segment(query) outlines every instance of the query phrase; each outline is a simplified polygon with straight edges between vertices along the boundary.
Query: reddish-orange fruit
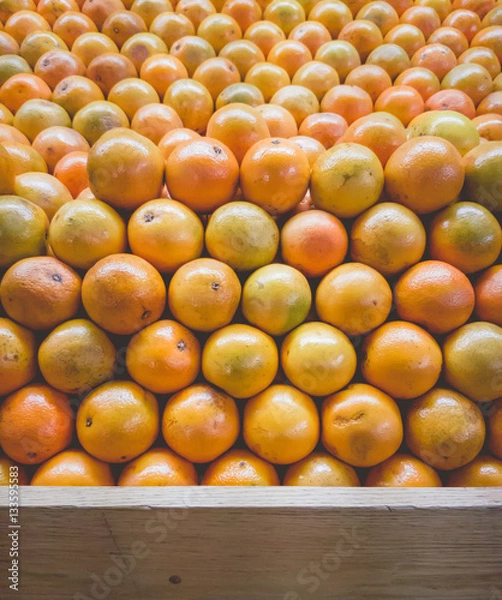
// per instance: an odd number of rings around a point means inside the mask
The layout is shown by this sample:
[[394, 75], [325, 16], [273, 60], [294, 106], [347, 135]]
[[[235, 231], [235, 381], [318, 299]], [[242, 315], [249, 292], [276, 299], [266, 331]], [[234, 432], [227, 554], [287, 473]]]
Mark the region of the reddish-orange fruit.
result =
[[232, 84], [240, 82], [241, 78], [236, 66], [230, 61], [225, 58], [219, 57], [215, 57], [206, 59], [198, 66], [193, 74], [193, 79], [204, 86], [209, 92], [215, 101], [220, 93]]
[[0, 443], [4, 452], [12, 459], [23, 464], [39, 464], [66, 448], [72, 440], [74, 421], [73, 413], [68, 396], [42, 384], [33, 384], [22, 388], [8, 396], [0, 406]]
[[85, 33], [94, 32], [98, 31], [97, 27], [90, 17], [80, 12], [73, 11], [69, 11], [60, 15], [53, 24], [52, 31], [63, 40], [70, 49], [77, 38]]
[[51, 30], [51, 24], [41, 15], [35, 12], [27, 10], [19, 10], [10, 16], [5, 23], [5, 33], [13, 37], [20, 46], [27, 36], [34, 32], [47, 31]]
[[76, 76], [71, 76], [62, 80], [55, 88], [53, 92], [52, 101], [64, 108], [69, 115], [73, 118], [78, 111], [94, 101], [104, 101], [104, 95], [98, 85], [86, 77]]
[[221, 13], [231, 16], [237, 23], [244, 34], [251, 25], [257, 22], [259, 22], [262, 16], [262, 10], [260, 4], [254, 0], [226, 0], [222, 6]]
[[185, 486], [198, 485], [198, 476], [195, 467], [190, 463], [167, 448], [161, 447], [151, 449], [146, 452], [126, 465], [120, 475], [117, 486]]
[[116, 84], [125, 79], [137, 77], [137, 72], [136, 68], [130, 59], [120, 54], [111, 52], [106, 52], [94, 58], [89, 64], [87, 68], [86, 77], [97, 84], [103, 93], [107, 95]]
[[85, 75], [86, 67], [81, 59], [76, 55], [63, 49], [56, 49], [45, 53], [37, 61], [34, 68], [34, 73], [46, 82], [52, 90], [55, 88], [60, 81], [69, 76], [73, 76], [77, 75], [81, 76]]
[[73, 151], [61, 158], [57, 163], [54, 169], [54, 175], [68, 190], [71, 194], [74, 199], [85, 189], [90, 186], [87, 171], [87, 159], [88, 153], [81, 151]]
[[451, 90], [441, 90], [429, 97], [425, 103], [425, 110], [453, 110], [461, 113], [470, 119], [473, 119], [476, 115], [476, 108], [470, 97], [462, 91], [450, 89]]
[[451, 49], [457, 58], [458, 57], [469, 48], [469, 42], [463, 33], [456, 29], [451, 27], [440, 27], [428, 38], [428, 44], [434, 44], [439, 43]]
[[456, 66], [457, 60], [455, 55], [452, 50], [443, 44], [435, 43], [431, 43], [417, 50], [411, 59], [411, 66], [426, 68], [431, 71], [441, 80]]
[[214, 102], [209, 92], [205, 86], [191, 79], [181, 79], [172, 83], [167, 90], [163, 100], [164, 103], [172, 107], [180, 117], [183, 123], [183, 126], [201, 134], [205, 132], [209, 120], [214, 110]]
[[121, 54], [125, 55], [132, 61], [138, 72], [140, 71], [142, 65], [147, 58], [156, 54], [168, 52], [167, 47], [161, 39], [150, 33], [137, 33], [130, 37], [123, 45], [121, 49]]
[[477, 280], [474, 287], [476, 298], [476, 314], [480, 320], [487, 321], [494, 323], [502, 327], [502, 265], [495, 265], [484, 272]]
[[141, 135], [151, 140], [157, 146], [165, 134], [175, 129], [182, 128], [182, 121], [176, 112], [170, 107], [164, 104], [158, 103], [148, 103], [139, 107], [136, 111], [131, 121], [131, 129]]
[[2, 348], [2, 353], [0, 357], [0, 394], [4, 396], [29, 383], [36, 376], [36, 351], [35, 338], [32, 332], [25, 328], [6, 318], [0, 318], [0, 345]]
[[452, 7], [454, 9], [460, 9], [464, 8], [474, 12], [482, 19], [495, 5], [495, 0], [454, 0]]
[[502, 115], [502, 90], [493, 92], [484, 98], [478, 105], [476, 110], [478, 115], [495, 114]]
[[265, 120], [269, 129], [270, 136], [274, 138], [283, 138], [287, 139], [296, 136], [298, 133], [298, 127], [295, 119], [291, 113], [284, 107], [273, 104], [264, 104], [256, 108]]
[[352, 21], [352, 14], [350, 9], [345, 3], [339, 2], [333, 2], [326, 0], [321, 0], [320, 2], [316, 2], [309, 14], [309, 20], [311, 21], [318, 22], [325, 26], [328, 30], [332, 39], [336, 39], [344, 26], [348, 23]]
[[170, 49], [172, 45], [183, 37], [195, 35], [195, 27], [188, 17], [182, 14], [171, 12], [167, 12], [159, 14], [155, 17], [150, 26], [150, 32], [158, 36], [166, 45]]
[[246, 31], [243, 38], [254, 43], [255, 43], [263, 53], [266, 58], [275, 44], [286, 39], [284, 32], [279, 27], [273, 23], [268, 21], [259, 21], [251, 25]]
[[392, 86], [392, 80], [386, 71], [382, 68], [376, 65], [365, 64], [357, 67], [348, 74], [345, 80], [345, 85], [356, 86], [367, 92], [370, 96], [374, 103], [378, 97], [383, 91]]
[[355, 47], [359, 54], [361, 61], [365, 61], [369, 54], [377, 47], [383, 43], [383, 36], [379, 28], [372, 21], [360, 19], [348, 23], [344, 26], [339, 34], [337, 39], [349, 42]]
[[179, 144], [200, 138], [199, 134], [187, 128], [178, 128], [172, 130], [165, 134], [157, 144], [163, 155], [166, 162], [173, 149]]
[[9, 78], [0, 89], [0, 102], [15, 114], [28, 100], [35, 99], [49, 100], [52, 95], [51, 89], [44, 80], [36, 75], [29, 73], [18, 73]]
[[373, 111], [373, 104], [370, 94], [355, 85], [339, 85], [330, 89], [323, 98], [321, 104], [321, 108], [323, 112], [331, 112], [341, 115], [349, 125], [358, 119], [369, 114]]
[[70, 449], [59, 453], [42, 464], [33, 475], [30, 485], [39, 486], [111, 486], [115, 485], [114, 478], [110, 466], [90, 456], [82, 450], [78, 449]]
[[441, 24], [441, 20], [435, 9], [429, 6], [422, 6], [416, 5], [409, 8], [400, 16], [400, 22], [414, 25], [419, 28], [427, 39], [431, 36], [433, 32], [439, 28]]
[[320, 142], [326, 150], [330, 148], [345, 134], [347, 127], [347, 123], [343, 117], [337, 114], [326, 112], [308, 116], [299, 127], [299, 136], [306, 136], [314, 139]]
[[402, 72], [395, 80], [395, 85], [404, 85], [412, 87], [418, 91], [425, 102], [434, 94], [440, 91], [440, 82], [437, 76], [430, 70], [422, 67], [412, 67]]
[[112, 39], [119, 48], [133, 35], [138, 33], [147, 31], [147, 27], [143, 19], [137, 14], [131, 11], [117, 11], [108, 16], [100, 30], [111, 39]]
[[365, 486], [370, 487], [441, 487], [442, 483], [440, 478], [435, 470], [425, 463], [415, 457], [405, 454], [395, 454], [370, 470], [365, 482]]
[[387, 459], [395, 453], [401, 445], [403, 437], [403, 426], [398, 406], [391, 397], [370, 385], [362, 384], [353, 384], [346, 389], [326, 398], [322, 406], [322, 441], [326, 449], [337, 458], [353, 466], [368, 467], [375, 465]]
[[362, 373], [365, 380], [397, 398], [404, 399], [414, 398], [430, 390], [436, 383], [440, 375], [443, 361], [441, 349], [433, 337], [423, 329], [413, 324], [402, 321], [395, 321], [384, 324], [365, 339], [363, 347]]
[[192, 23], [195, 29], [196, 30], [205, 18], [210, 15], [216, 13], [215, 6], [208, 0], [179, 0], [176, 5], [175, 11], [187, 17]]
[[458, 64], [471, 63], [476, 63], [486, 68], [492, 78], [495, 79], [500, 74], [501, 70], [500, 62], [494, 51], [487, 47], [481, 46], [473, 47], [465, 51], [458, 59]]
[[362, 19], [372, 21], [380, 30], [383, 36], [387, 34], [391, 29], [399, 24], [399, 16], [394, 7], [388, 3], [380, 0], [376, 0], [366, 4], [361, 8], [357, 14], [356, 19]]
[[410, 86], [402, 85], [396, 85], [383, 91], [377, 99], [375, 103], [375, 110], [389, 113], [397, 117], [405, 127], [411, 122], [411, 120], [424, 111], [424, 102], [420, 93]]
[[389, 0], [388, 2], [396, 11], [399, 16], [401, 16], [403, 12], [409, 8], [413, 5], [413, 0]]
[[421, 48], [426, 45], [426, 41], [424, 35], [420, 29], [414, 25], [406, 24], [403, 23], [395, 26], [385, 35], [384, 42], [387, 44], [394, 44], [402, 48], [410, 58]]
[[[294, 137], [290, 138], [290, 141], [296, 144], [304, 152], [307, 157], [309, 161], [310, 167], [312, 168], [317, 159], [324, 153], [325, 147], [317, 140], [311, 137], [298, 135]], [[299, 205], [298, 205], [292, 210], [295, 212]], [[306, 195], [310, 193], [307, 191]]]
[[157, 92], [162, 99], [169, 86], [175, 81], [189, 77], [188, 73], [182, 62], [174, 56], [159, 54], [147, 58], [142, 64], [140, 72], [140, 78], [150, 84]]
[[452, 472], [447, 479], [447, 487], [480, 487], [482, 488], [493, 486], [498, 487], [502, 487], [502, 461], [487, 455], [480, 455], [466, 465]]
[[453, 27], [464, 34], [469, 43], [470, 43], [472, 39], [481, 28], [481, 21], [479, 15], [475, 12], [468, 9], [461, 8], [452, 11], [447, 15], [443, 21], [443, 26]]
[[101, 0], [100, 2], [96, 2], [96, 0], [85, 0], [81, 8], [82, 13], [83, 13], [90, 17], [99, 29], [102, 27], [107, 17], [114, 12], [124, 10], [125, 8], [121, 0]]
[[366, 61], [366, 64], [377, 65], [384, 69], [393, 80], [401, 73], [410, 67], [411, 65], [409, 57], [406, 51], [395, 43], [384, 43], [371, 52]]
[[298, 70], [304, 65], [310, 61], [312, 61], [312, 55], [309, 49], [302, 43], [294, 40], [284, 40], [275, 44], [268, 54], [267, 61], [277, 65], [285, 69], [289, 76], [293, 77]]
[[302, 460], [290, 466], [286, 472], [284, 478], [283, 485], [288, 486], [340, 487], [351, 487], [360, 486], [360, 482], [356, 471], [350, 466], [328, 454], [323, 452], [314, 452]]
[[247, 450], [233, 449], [210, 464], [205, 473], [201, 485], [220, 486], [271, 486], [280, 485], [279, 478], [275, 469], [271, 464], [253, 454]]
[[328, 29], [321, 22], [310, 20], [299, 24], [289, 33], [288, 39], [294, 40], [300, 42], [306, 46], [314, 56], [319, 48], [325, 43], [331, 41], [331, 35]]
[[33, 141], [32, 146], [42, 157], [47, 165], [49, 172], [53, 173], [57, 163], [64, 157], [73, 152], [81, 152], [88, 153], [90, 149], [88, 142], [81, 134], [67, 127], [55, 126], [42, 130]]

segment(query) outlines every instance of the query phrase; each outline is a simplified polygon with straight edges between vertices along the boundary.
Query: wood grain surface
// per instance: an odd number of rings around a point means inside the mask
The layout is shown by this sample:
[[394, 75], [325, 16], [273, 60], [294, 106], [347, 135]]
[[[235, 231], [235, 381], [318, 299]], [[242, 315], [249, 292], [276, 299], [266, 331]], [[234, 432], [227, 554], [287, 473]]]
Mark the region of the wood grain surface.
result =
[[318, 488], [42, 488], [21, 488], [20, 592], [8, 590], [7, 488], [0, 488], [0, 598], [26, 600], [270, 600], [450, 600], [502, 600], [502, 489], [380, 489]]

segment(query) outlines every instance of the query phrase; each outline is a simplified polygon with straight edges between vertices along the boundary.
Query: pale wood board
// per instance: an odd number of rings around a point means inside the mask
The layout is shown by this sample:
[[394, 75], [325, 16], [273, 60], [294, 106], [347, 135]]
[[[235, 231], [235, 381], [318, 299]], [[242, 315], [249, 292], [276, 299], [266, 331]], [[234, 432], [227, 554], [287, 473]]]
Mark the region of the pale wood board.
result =
[[[7, 553], [7, 489], [0, 489], [0, 598], [24, 600], [84, 600], [106, 598], [113, 600], [422, 600], [502, 600], [502, 488], [473, 489], [229, 488], [34, 488], [21, 488], [21, 592], [6, 591]], [[145, 554], [127, 574], [121, 574], [116, 564], [134, 548]], [[109, 586], [92, 595], [92, 573]]]

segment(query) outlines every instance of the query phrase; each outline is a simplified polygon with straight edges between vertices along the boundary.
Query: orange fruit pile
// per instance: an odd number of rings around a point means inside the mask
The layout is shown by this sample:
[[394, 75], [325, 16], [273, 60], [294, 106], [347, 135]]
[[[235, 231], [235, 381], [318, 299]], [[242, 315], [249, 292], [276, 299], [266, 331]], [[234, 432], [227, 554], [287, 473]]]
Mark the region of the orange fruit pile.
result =
[[8, 485], [10, 468], [17, 465], [22, 485], [89, 485], [502, 486], [502, 4], [494, 0], [7, 0], [0, 2], [0, 485]]

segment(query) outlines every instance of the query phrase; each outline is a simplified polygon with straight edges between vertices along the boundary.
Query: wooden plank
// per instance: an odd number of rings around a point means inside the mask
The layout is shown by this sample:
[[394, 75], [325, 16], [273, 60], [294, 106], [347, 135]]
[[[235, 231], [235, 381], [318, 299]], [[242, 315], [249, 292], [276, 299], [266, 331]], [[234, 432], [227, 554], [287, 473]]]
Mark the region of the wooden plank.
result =
[[21, 594], [4, 593], [7, 572], [6, 489], [0, 490], [0, 521], [3, 527], [0, 542], [1, 598], [52, 600], [169, 600], [367, 600], [451, 600], [502, 600], [502, 513], [502, 489], [477, 489], [217, 488], [21, 488]]

